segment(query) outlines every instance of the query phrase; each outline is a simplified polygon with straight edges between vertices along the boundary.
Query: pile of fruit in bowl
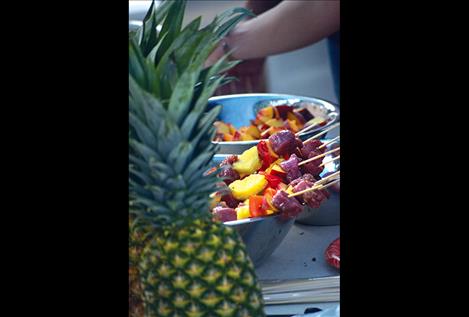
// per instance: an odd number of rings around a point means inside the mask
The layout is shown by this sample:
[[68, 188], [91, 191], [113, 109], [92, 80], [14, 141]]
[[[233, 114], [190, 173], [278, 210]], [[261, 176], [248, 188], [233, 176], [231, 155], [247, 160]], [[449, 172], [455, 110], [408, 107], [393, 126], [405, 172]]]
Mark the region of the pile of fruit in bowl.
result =
[[260, 109], [253, 120], [250, 120], [250, 125], [237, 129], [230, 123], [219, 121], [215, 121], [216, 131], [214, 141], [218, 142], [229, 141], [247, 141], [265, 139], [274, 134], [280, 131], [287, 130], [296, 133], [306, 127], [313, 126], [323, 126], [328, 123], [328, 118], [324, 115], [313, 115], [306, 105], [291, 105], [283, 104], [281, 105], [270, 105]]

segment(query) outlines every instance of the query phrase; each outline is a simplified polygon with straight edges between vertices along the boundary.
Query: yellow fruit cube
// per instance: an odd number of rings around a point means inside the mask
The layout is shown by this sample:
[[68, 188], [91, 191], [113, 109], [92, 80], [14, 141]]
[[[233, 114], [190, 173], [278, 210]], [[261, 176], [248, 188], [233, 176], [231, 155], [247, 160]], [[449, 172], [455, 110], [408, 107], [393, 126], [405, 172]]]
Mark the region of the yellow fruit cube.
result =
[[253, 174], [248, 176], [243, 179], [232, 182], [229, 186], [234, 197], [238, 200], [243, 200], [247, 199], [251, 196], [259, 193], [266, 187], [268, 183], [264, 175], [257, 174]]
[[237, 220], [243, 219], [251, 217], [249, 209], [249, 204], [246, 205], [238, 207], [235, 209], [237, 214]]
[[214, 124], [215, 128], [216, 126], [217, 133], [224, 134], [229, 134], [230, 132], [230, 127], [226, 124], [220, 121], [215, 121]]
[[253, 138], [258, 139], [260, 138], [260, 133], [257, 127], [252, 125], [247, 128], [246, 132], [252, 136]]
[[246, 133], [240, 133], [241, 135], [241, 139], [242, 141], [246, 141], [255, 140], [250, 134]]
[[283, 127], [284, 124], [283, 121], [282, 121], [278, 119], [271, 119], [264, 123], [270, 127]]
[[210, 209], [212, 209], [216, 207], [217, 205], [221, 200], [221, 194], [217, 192], [210, 194], [211, 201], [210, 202]]
[[243, 152], [244, 153], [238, 156], [238, 160], [233, 164], [233, 169], [238, 172], [240, 176], [252, 174], [262, 167], [262, 163], [258, 154], [257, 147], [253, 147]]

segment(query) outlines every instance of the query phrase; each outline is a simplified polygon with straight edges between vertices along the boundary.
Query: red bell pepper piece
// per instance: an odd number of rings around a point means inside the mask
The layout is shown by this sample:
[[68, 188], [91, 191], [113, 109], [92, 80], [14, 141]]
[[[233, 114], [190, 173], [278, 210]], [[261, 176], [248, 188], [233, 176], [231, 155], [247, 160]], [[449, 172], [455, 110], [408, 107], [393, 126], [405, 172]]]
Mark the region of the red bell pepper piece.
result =
[[268, 183], [269, 187], [273, 188], [277, 188], [277, 186], [284, 180], [280, 177], [275, 175], [270, 174], [266, 174], [264, 175]]
[[260, 169], [262, 171], [268, 168], [275, 160], [275, 158], [270, 155], [268, 147], [266, 141], [261, 140], [257, 145], [257, 148], [259, 156], [262, 162], [262, 165]]
[[249, 198], [249, 207], [250, 213], [252, 217], [257, 217], [266, 215], [266, 213], [265, 209], [262, 208], [263, 197], [262, 196], [254, 195], [250, 197]]

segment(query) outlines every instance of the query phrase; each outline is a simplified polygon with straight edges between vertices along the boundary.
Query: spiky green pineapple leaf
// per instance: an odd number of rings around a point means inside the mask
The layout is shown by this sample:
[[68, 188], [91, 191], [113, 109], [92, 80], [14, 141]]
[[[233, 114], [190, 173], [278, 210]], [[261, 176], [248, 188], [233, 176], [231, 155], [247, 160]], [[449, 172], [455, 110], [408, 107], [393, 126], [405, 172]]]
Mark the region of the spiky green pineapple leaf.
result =
[[[238, 61], [234, 61], [232, 62], [228, 61], [229, 55], [231, 54], [227, 54], [223, 55], [217, 62], [210, 67], [207, 68], [202, 71], [200, 75], [203, 76], [201, 84], [203, 85], [205, 83], [210, 84], [211, 79], [216, 77], [215, 75], [219, 74], [232, 67], [233, 67], [240, 62]], [[196, 109], [200, 109], [200, 105], [196, 105]]]
[[139, 179], [144, 183], [151, 183], [152, 180], [151, 179], [148, 175], [142, 172], [135, 170], [133, 166], [131, 165], [129, 165], [129, 173], [135, 176]]
[[167, 185], [167, 181], [172, 177], [174, 177], [174, 174], [170, 165], [159, 162], [153, 159], [151, 159], [149, 163], [149, 165], [151, 168], [150, 176], [154, 179], [154, 184], [163, 186], [163, 187]]
[[151, 211], [151, 208], [149, 212], [146, 207], [136, 199], [131, 201], [131, 206], [129, 209], [129, 214], [135, 216], [134, 226], [142, 228], [143, 227], [147, 228], [145, 236], [152, 235], [153, 233], [151, 229], [158, 229], [158, 225], [155, 224], [155, 218], [162, 222], [167, 222], [170, 218], [170, 214], [168, 209], [161, 208], [157, 210], [162, 212], [155, 216], [155, 212]]
[[171, 118], [170, 119], [163, 121], [158, 131], [159, 139], [157, 150], [160, 153], [169, 153], [173, 149], [175, 145], [181, 143], [183, 139], [182, 135], [177, 125], [173, 122]]
[[182, 174], [184, 169], [187, 164], [189, 159], [193, 156], [194, 150], [194, 146], [190, 142], [184, 141], [174, 147], [168, 156], [168, 161], [173, 162], [172, 169], [177, 173]]
[[151, 169], [149, 167], [148, 163], [147, 163], [140, 158], [136, 156], [131, 153], [129, 153], [129, 164], [132, 164], [137, 167], [143, 172], [147, 174], [149, 174], [151, 173]]
[[157, 26], [167, 17], [167, 13], [176, 2], [172, 1], [163, 1], [159, 4], [158, 8], [155, 8], [155, 1], [153, 0], [146, 15], [143, 20], [142, 32], [141, 41], [138, 43], [142, 52], [142, 54], [146, 57], [158, 42]]
[[129, 73], [133, 78], [134, 80], [138, 82], [141, 87], [147, 87], [147, 81], [146, 72], [143, 61], [140, 57], [139, 51], [135, 49], [136, 44], [132, 39], [129, 43]]
[[220, 77], [219, 79], [212, 83], [208, 85], [202, 92], [202, 93], [198, 98], [196, 104], [193, 111], [184, 119], [181, 130], [183, 134], [186, 139], [192, 139], [192, 133], [201, 116], [204, 109], [196, 109], [199, 103], [205, 103], [206, 105], [206, 100], [210, 97], [219, 86], [224, 77]]
[[144, 144], [140, 143], [141, 142], [134, 140], [136, 139], [131, 139], [129, 143], [130, 148], [134, 150], [141, 157], [149, 164], [152, 158], [158, 161], [162, 160], [160, 155], [155, 151]]
[[[142, 39], [141, 40], [140, 47], [143, 55], [146, 56], [150, 51], [153, 46], [156, 45], [157, 39], [157, 22], [155, 18], [155, 3], [153, 0], [149, 9], [143, 21]], [[166, 5], [169, 6], [171, 2], [166, 2]]]
[[221, 108], [222, 107], [218, 106], [211, 109], [206, 113], [202, 116], [198, 123], [197, 128], [198, 133], [196, 135], [193, 139], [192, 141], [194, 144], [198, 144], [200, 140], [204, 137], [207, 138], [211, 135], [210, 131], [215, 130], [213, 124], [213, 123], [216, 119], [221, 111]]
[[176, 174], [173, 169], [172, 166], [172, 162], [171, 162], [168, 164], [163, 162], [159, 162], [154, 160], [151, 160], [149, 164], [152, 169], [152, 172], [156, 170], [156, 171], [160, 171], [164, 172], [164, 178], [160, 178], [160, 180], [165, 180], [166, 178], [175, 176]]
[[167, 17], [163, 23], [161, 31], [160, 36], [165, 36], [165, 38], [160, 40], [161, 45], [156, 55], [156, 61], [160, 60], [160, 59], [171, 45], [175, 39], [181, 31], [182, 24], [185, 10], [186, 2], [185, 0], [180, 0], [175, 2], [173, 6], [169, 9]]
[[217, 43], [204, 43], [198, 47], [198, 54], [191, 61], [189, 65], [181, 76], [177, 83], [171, 96], [168, 109], [171, 116], [177, 124], [181, 124], [184, 115], [187, 113], [192, 100], [194, 89], [184, 89], [184, 87], [194, 87], [197, 81], [199, 74], [203, 67], [203, 64]]
[[169, 187], [176, 191], [181, 190], [183, 190], [187, 188], [187, 184], [182, 175], [176, 175], [178, 176], [168, 179], [166, 183]]
[[[210, 183], [216, 188], [216, 181], [213, 181], [217, 178], [215, 176], [209, 175], [204, 177], [200, 177], [200, 172], [199, 170], [199, 174], [191, 177], [188, 182], [189, 183], [191, 184], [191, 188], [188, 190], [193, 193], [198, 191], [203, 185]], [[205, 169], [203, 165], [200, 170], [207, 170], [208, 166], [204, 166], [206, 167]]]
[[144, 197], [150, 199], [152, 196], [152, 192], [146, 189], [135, 181], [134, 179], [130, 178], [129, 179], [129, 183], [131, 187], [139, 196]]
[[[207, 101], [213, 94], [217, 88], [221, 86], [225, 78], [225, 75], [219, 76], [214, 75], [220, 73], [225, 70], [235, 66], [240, 61], [228, 62], [227, 59], [229, 55], [228, 53], [221, 58], [213, 65], [203, 70], [199, 76], [200, 79], [203, 74], [202, 80], [195, 85], [194, 99], [196, 100], [195, 105], [193, 109], [193, 113], [200, 115], [201, 111], [205, 108]], [[183, 127], [183, 131], [187, 131], [187, 135], [190, 135], [192, 128], [192, 124], [184, 122]]]
[[197, 173], [204, 166], [210, 161], [212, 157], [212, 153], [208, 152], [207, 153], [203, 153], [199, 154], [196, 158], [192, 160], [188, 166], [186, 168], [183, 175], [186, 180], [190, 181], [193, 176]]
[[222, 18], [217, 20], [221, 20], [225, 18], [234, 14], [239, 14], [232, 17], [227, 21], [218, 27], [217, 26], [216, 32], [217, 40], [219, 40], [229, 33], [236, 25], [244, 19], [248, 17], [252, 17], [256, 16], [248, 9], [244, 8], [237, 8], [233, 9], [229, 9], [224, 13], [219, 16]]
[[143, 91], [134, 78], [130, 73], [130, 70], [129, 73], [129, 109], [140, 117], [144, 116], [143, 106], [142, 106], [145, 102], [143, 95], [144, 95], [144, 89]]
[[143, 28], [139, 28], [135, 31], [131, 31], [132, 36], [133, 34], [132, 38], [137, 44], [141, 42], [142, 37], [143, 33]]
[[169, 100], [171, 97], [171, 92], [174, 91], [176, 84], [180, 77], [178, 73], [178, 67], [175, 59], [171, 56], [164, 68], [164, 72], [160, 84], [161, 97]]
[[158, 88], [157, 85], [158, 84], [157, 77], [154, 71], [153, 67], [144, 57], [135, 41], [131, 40], [129, 42], [129, 73], [138, 84], [146, 90], [150, 92], [156, 92], [155, 89]]
[[[197, 24], [193, 24], [191, 28], [187, 28], [181, 32], [178, 36], [158, 62], [156, 67], [155, 76], [161, 79], [158, 84], [158, 90], [155, 96], [157, 96], [164, 100], [172, 98], [171, 97], [172, 92], [175, 88], [175, 84], [168, 81], [175, 76], [179, 76], [178, 69], [181, 69], [181, 66], [178, 67], [178, 63], [174, 57], [174, 52], [178, 51], [184, 47], [191, 37], [196, 37], [198, 33], [193, 29]], [[166, 103], [165, 105], [166, 109], [167, 107]]]
[[145, 144], [152, 148], [156, 148], [158, 143], [156, 139], [156, 138], [152, 132], [136, 115], [130, 112], [129, 115], [129, 121], [131, 125], [134, 129], [139, 139]]
[[[149, 94], [145, 94], [144, 98], [146, 102], [142, 104], [143, 108], [144, 117], [142, 118], [146, 119], [146, 123], [150, 131], [157, 131], [158, 127], [161, 126], [162, 121], [167, 119], [167, 116], [165, 112], [161, 103], [155, 98], [151, 98]], [[156, 134], [155, 137], [159, 137]]]
[[214, 23], [217, 24], [230, 16], [232, 16], [239, 13], [239, 14], [243, 14], [246, 16], [256, 17], [255, 16], [255, 14], [253, 12], [246, 8], [240, 7], [236, 7], [234, 8], [230, 8], [219, 14], [214, 18]]
[[206, 45], [210, 43], [211, 34], [208, 32], [200, 32], [189, 38], [187, 42], [179, 49], [174, 51], [174, 58], [177, 62], [178, 75], [181, 75], [186, 69], [190, 64], [196, 54]]
[[160, 203], [162, 203], [164, 202], [166, 190], [163, 187], [155, 185], [149, 185], [147, 189], [149, 191], [152, 193], [154, 199]]
[[167, 34], [162, 34], [161, 36], [162, 40], [157, 43], [152, 49], [146, 58], [151, 63], [155, 65], [157, 64], [157, 53], [159, 49], [160, 48], [164, 38]]
[[[172, 43], [166, 50], [159, 60], [155, 62], [157, 76], [160, 77], [163, 72], [162, 70], [168, 61], [168, 60], [173, 53], [180, 50], [184, 52], [191, 48], [187, 45], [192, 37], [196, 37], [200, 36], [197, 30], [200, 23], [200, 19], [193, 21], [186, 26], [178, 35]], [[178, 63], [182, 63], [179, 60]], [[195, 51], [190, 51], [193, 53]]]

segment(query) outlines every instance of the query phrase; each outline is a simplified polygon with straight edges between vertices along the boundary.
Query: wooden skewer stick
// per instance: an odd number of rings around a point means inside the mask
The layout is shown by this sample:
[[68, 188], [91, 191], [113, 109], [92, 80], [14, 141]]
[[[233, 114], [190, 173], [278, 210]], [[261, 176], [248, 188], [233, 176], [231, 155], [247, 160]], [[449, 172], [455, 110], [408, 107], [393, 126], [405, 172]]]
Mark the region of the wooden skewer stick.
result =
[[299, 136], [299, 135], [304, 133], [321, 124], [325, 122], [325, 119], [324, 121], [318, 122], [314, 124], [310, 125], [295, 133], [295, 136]]
[[321, 158], [329, 154], [340, 150], [340, 147], [337, 148], [329, 151], [328, 151], [324, 153], [311, 158], [303, 161], [298, 164], [298, 166], [300, 166], [315, 160], [319, 158]]
[[337, 124], [332, 125], [321, 132], [311, 137], [304, 141], [303, 140], [303, 144], [307, 144], [306, 143], [311, 141], [316, 138], [323, 135], [324, 134], [337, 127], [340, 126], [340, 122], [336, 123]]
[[318, 149], [320, 149], [327, 146], [332, 143], [333, 143], [341, 138], [339, 137], [341, 136], [338, 136], [334, 138], [318, 147]]
[[292, 197], [300, 195], [303, 193], [311, 191], [314, 188], [322, 188], [323, 184], [327, 182], [332, 179], [334, 181], [338, 179], [340, 180], [340, 177], [338, 178], [333, 179], [334, 177], [339, 175], [340, 173], [340, 171], [338, 171], [334, 173], [329, 175], [318, 181], [313, 185], [313, 187], [306, 189], [302, 191], [291, 194], [287, 197]]
[[269, 127], [269, 128], [261, 133], [260, 132], [261, 137], [263, 137], [269, 132], [271, 132], [269, 131], [273, 128], [271, 127]]
[[340, 178], [339, 178], [330, 182], [325, 185], [316, 185], [310, 188], [288, 195], [289, 198], [301, 195], [305, 193], [310, 192], [316, 190], [321, 190], [340, 182]]
[[325, 166], [325, 165], [334, 161], [340, 159], [340, 155], [336, 157], [335, 157], [332, 159], [326, 162], [323, 162], [323, 163], [318, 166], [320, 167]]
[[319, 185], [325, 183], [330, 180], [334, 178], [336, 176], [340, 175], [340, 171], [336, 171], [338, 172], [335, 172], [327, 176], [316, 182], [315, 183], [314, 185]]

